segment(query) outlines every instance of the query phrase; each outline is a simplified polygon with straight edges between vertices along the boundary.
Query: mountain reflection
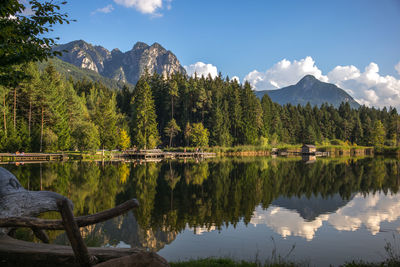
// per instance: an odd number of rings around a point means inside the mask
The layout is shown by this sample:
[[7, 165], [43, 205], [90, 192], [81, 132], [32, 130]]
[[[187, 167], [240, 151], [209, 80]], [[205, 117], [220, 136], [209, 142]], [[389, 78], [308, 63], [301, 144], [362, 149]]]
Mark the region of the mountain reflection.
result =
[[[174, 240], [179, 233], [188, 228], [197, 233], [235, 226], [240, 222], [247, 224], [265, 224], [284, 237], [289, 236], [299, 236], [311, 240], [322, 225], [327, 223], [339, 231], [353, 231], [365, 226], [373, 235], [380, 231], [382, 222], [396, 220], [400, 214], [400, 196], [396, 195], [399, 188], [399, 162], [395, 159], [368, 158], [356, 159], [318, 159], [312, 164], [307, 164], [299, 158], [223, 158], [200, 162], [190, 161], [175, 161], [156, 163], [115, 163], [76, 162], [37, 164], [20, 166], [4, 165], [17, 176], [23, 186], [32, 190], [51, 190], [67, 196], [74, 202], [76, 215], [84, 215], [110, 208], [132, 198], [137, 198], [141, 206], [132, 213], [114, 219], [82, 230], [87, 244], [98, 246], [136, 246], [156, 251]], [[50, 238], [62, 243], [65, 237], [59, 232], [54, 232]]]

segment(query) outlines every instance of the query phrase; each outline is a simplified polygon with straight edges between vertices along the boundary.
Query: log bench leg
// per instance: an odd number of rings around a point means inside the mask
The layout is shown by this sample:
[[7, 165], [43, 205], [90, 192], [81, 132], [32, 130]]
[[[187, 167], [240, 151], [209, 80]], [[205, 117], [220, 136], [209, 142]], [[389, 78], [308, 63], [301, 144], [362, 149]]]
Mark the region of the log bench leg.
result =
[[47, 243], [47, 244], [49, 243], [49, 239], [48, 236], [45, 231], [36, 227], [31, 227], [32, 230], [36, 237], [42, 241], [43, 243]]
[[8, 232], [8, 236], [13, 237], [11, 238], [15, 238], [16, 234], [16, 232], [17, 228], [10, 228], [12, 229]]
[[90, 257], [86, 246], [84, 243], [82, 238], [80, 234], [79, 228], [76, 222], [71, 208], [67, 200], [68, 199], [57, 200], [57, 205], [61, 214], [64, 227], [78, 263], [83, 267], [89, 267], [95, 264], [97, 260], [95, 257]]

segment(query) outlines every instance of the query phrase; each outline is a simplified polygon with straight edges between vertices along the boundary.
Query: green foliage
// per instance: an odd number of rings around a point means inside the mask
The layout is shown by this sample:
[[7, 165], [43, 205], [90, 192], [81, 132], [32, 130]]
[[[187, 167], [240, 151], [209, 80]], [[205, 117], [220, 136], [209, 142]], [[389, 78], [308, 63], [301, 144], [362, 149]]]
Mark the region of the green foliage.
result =
[[204, 127], [202, 123], [194, 123], [191, 125], [190, 134], [190, 141], [192, 146], [199, 147], [206, 147], [208, 146], [209, 138], [209, 131], [205, 128]]
[[329, 142], [333, 145], [345, 146], [345, 142], [341, 140], [335, 139], [333, 140], [332, 140]]
[[130, 137], [125, 129], [120, 129], [119, 134], [119, 140], [118, 145], [121, 150], [125, 150], [128, 149], [131, 145]]
[[[249, 83], [242, 84], [220, 77], [191, 77], [178, 73], [165, 78], [157, 74], [147, 74], [140, 78], [134, 90], [127, 85], [115, 91], [116, 87], [110, 83], [92, 82], [90, 77], [82, 71], [78, 77], [66, 79], [67, 72], [59, 73], [57, 66], [64, 64], [59, 60], [53, 60], [54, 65], [50, 64], [40, 70], [36, 64], [21, 65], [15, 68], [27, 74], [30, 78], [20, 80], [15, 87], [0, 86], [0, 151], [40, 151], [44, 149], [43, 136], [45, 130], [51, 130], [57, 137], [57, 144], [54, 150], [85, 149], [94, 150], [98, 148], [113, 149], [122, 147], [119, 129], [126, 129], [133, 145], [142, 148], [153, 148], [159, 145], [166, 146], [184, 146], [249, 147], [265, 146], [268, 141], [274, 148], [279, 144], [297, 144], [308, 143], [329, 145], [329, 140], [333, 140], [332, 145], [346, 146], [355, 145], [368, 145], [397, 147], [400, 137], [399, 116], [394, 108], [380, 110], [363, 106], [356, 110], [351, 108], [348, 103], [344, 103], [337, 108], [327, 104], [313, 107], [309, 104], [305, 106], [281, 105], [272, 102], [266, 94], [261, 101], [254, 94]], [[83, 124], [94, 131], [91, 135], [85, 130]], [[89, 140], [79, 140], [84, 137]], [[202, 125], [201, 131], [198, 122]]]
[[385, 129], [381, 121], [380, 120], [376, 120], [374, 123], [373, 128], [371, 132], [371, 144], [377, 147], [383, 146], [385, 138], [386, 132], [385, 134]]
[[100, 140], [100, 147], [108, 149], [113, 149], [117, 147], [118, 141], [118, 124], [121, 117], [117, 110], [116, 103], [116, 95], [107, 88], [100, 84], [96, 84], [90, 87], [86, 96], [86, 101], [89, 114], [91, 119], [97, 127], [99, 132]]
[[108, 88], [100, 84], [94, 84], [86, 81], [73, 83], [72, 81], [66, 81], [56, 70], [54, 66], [49, 65], [40, 73], [36, 64], [31, 63], [20, 67], [30, 78], [21, 81], [17, 87], [10, 89], [0, 85], [0, 110], [2, 114], [2, 121], [0, 131], [0, 150], [10, 152], [17, 151], [36, 151], [81, 150], [97, 150], [100, 146], [109, 149], [116, 149], [119, 140], [118, 128], [128, 123], [126, 117], [117, 111], [116, 95]]
[[43, 139], [43, 145], [44, 149], [42, 149], [46, 152], [55, 152], [57, 149], [58, 136], [51, 130], [50, 129], [46, 129], [44, 130]]
[[261, 136], [258, 141], [258, 146], [263, 147], [268, 147], [269, 141], [267, 137]]
[[132, 107], [133, 113], [132, 117], [133, 143], [140, 148], [148, 149], [155, 148], [159, 143], [159, 133], [158, 133], [156, 117], [154, 102], [152, 94], [150, 87], [143, 77], [138, 82], [135, 88], [134, 95], [132, 99]]
[[304, 134], [304, 143], [309, 144], [315, 144], [316, 140], [317, 139], [316, 134], [312, 126], [310, 124], [306, 129], [305, 133]]
[[76, 148], [81, 151], [93, 151], [99, 148], [100, 146], [100, 141], [99, 132], [97, 128], [92, 121], [81, 121], [80, 122], [76, 124], [74, 128], [75, 128], [72, 134]]
[[56, 5], [53, 1], [40, 1], [34, 0], [26, 1], [29, 5], [32, 15], [24, 15], [23, 11], [27, 9], [23, 2], [16, 0], [5, 0], [0, 2], [0, 84], [5, 85], [15, 85], [20, 82], [21, 78], [25, 76], [24, 72], [13, 66], [23, 64], [33, 61], [42, 61], [50, 56], [60, 54], [59, 52], [54, 52], [50, 49], [55, 43], [55, 38], [44, 37], [46, 33], [52, 31], [52, 27], [58, 24], [69, 23], [67, 14], [59, 12], [60, 6], [66, 4], [66, 1]]
[[251, 89], [250, 84], [246, 82], [243, 89], [241, 97], [241, 102], [243, 107], [246, 107], [242, 111], [242, 120], [245, 124], [242, 140], [247, 144], [255, 144], [257, 141], [260, 134], [260, 129], [261, 131], [263, 125], [262, 118], [263, 114], [260, 102]]
[[[56, 58], [51, 58], [46, 61], [38, 62], [37, 63], [39, 70], [44, 70], [48, 64], [52, 64], [59, 73], [68, 80], [72, 79], [73, 82], [85, 81], [92, 83], [100, 83], [104, 85], [113, 91], [117, 91], [121, 90], [125, 87], [129, 88], [133, 88], [133, 85], [129, 84], [125, 84], [106, 77], [102, 76], [96, 72], [88, 69], [83, 69], [78, 67], [74, 65], [61, 60], [62, 59]], [[127, 100], [130, 101], [130, 98]]]
[[172, 119], [167, 125], [165, 129], [164, 128], [164, 133], [168, 136], [170, 137], [169, 142], [169, 147], [173, 146], [172, 145], [172, 141], [175, 136], [181, 131], [180, 127], [178, 126], [175, 120], [176, 119]]

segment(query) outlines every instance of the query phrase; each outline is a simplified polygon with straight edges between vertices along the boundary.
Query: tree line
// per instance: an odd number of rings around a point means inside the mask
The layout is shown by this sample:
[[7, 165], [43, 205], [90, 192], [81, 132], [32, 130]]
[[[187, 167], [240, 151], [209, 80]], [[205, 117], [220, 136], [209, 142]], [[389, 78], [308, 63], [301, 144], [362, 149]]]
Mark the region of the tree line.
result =
[[349, 143], [361, 145], [387, 146], [397, 146], [399, 139], [399, 116], [395, 108], [376, 109], [363, 106], [358, 109], [351, 109], [349, 103], [342, 103], [338, 109], [328, 104], [313, 107], [309, 104], [305, 106], [287, 104], [282, 106], [271, 101], [267, 94], [261, 99], [257, 98], [248, 82], [242, 84], [221, 75], [214, 78], [209, 77], [192, 77], [179, 73], [174, 74], [166, 78], [156, 73], [143, 75], [134, 88], [125, 86], [117, 92], [98, 82], [68, 78], [58, 73], [53, 65], [49, 64], [44, 70], [40, 71], [35, 63], [30, 63], [18, 67], [18, 71], [24, 73], [26, 77], [12, 86], [0, 85], [0, 110], [2, 117], [0, 133], [0, 150], [4, 152], [21, 151], [36, 151], [81, 150], [143, 148], [186, 146], [194, 147], [251, 145], [262, 146], [275, 145], [279, 143], [294, 144], [306, 143], [333, 144]]

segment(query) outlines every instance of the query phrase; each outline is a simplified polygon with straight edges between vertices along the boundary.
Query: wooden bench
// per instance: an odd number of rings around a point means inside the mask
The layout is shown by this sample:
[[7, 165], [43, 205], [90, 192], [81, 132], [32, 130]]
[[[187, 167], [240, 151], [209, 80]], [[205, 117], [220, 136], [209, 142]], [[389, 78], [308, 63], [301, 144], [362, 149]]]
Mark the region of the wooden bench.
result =
[[[0, 167], [0, 266], [21, 266], [27, 264], [30, 266], [77, 266], [89, 266], [112, 259], [139, 254], [144, 252], [138, 249], [102, 248], [87, 248], [81, 236], [79, 228], [108, 220], [139, 206], [138, 200], [134, 199], [130, 200], [114, 208], [92, 215], [78, 217], [74, 217], [72, 210], [73, 206], [72, 202], [64, 196], [53, 192], [45, 191], [29, 191], [23, 188], [15, 176], [5, 169]], [[65, 230], [72, 247], [67, 246], [53, 245], [49, 244], [49, 239], [43, 230]], [[24, 227], [31, 228], [33, 232], [44, 244], [23, 241], [12, 238], [13, 234], [18, 227]], [[49, 220], [36, 218], [39, 214], [48, 211], [59, 211], [63, 220]]]

